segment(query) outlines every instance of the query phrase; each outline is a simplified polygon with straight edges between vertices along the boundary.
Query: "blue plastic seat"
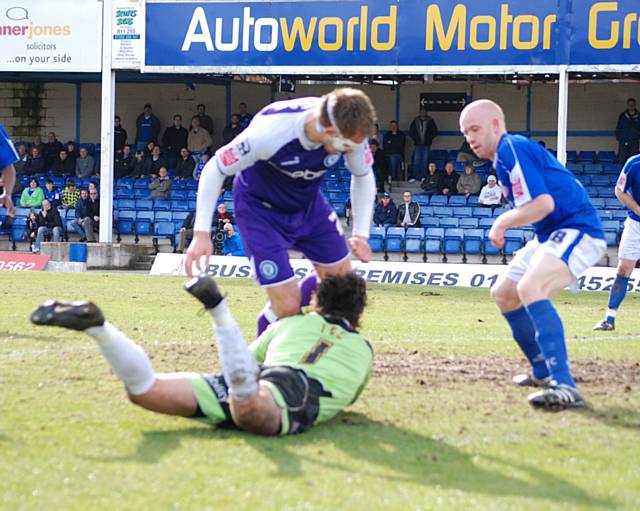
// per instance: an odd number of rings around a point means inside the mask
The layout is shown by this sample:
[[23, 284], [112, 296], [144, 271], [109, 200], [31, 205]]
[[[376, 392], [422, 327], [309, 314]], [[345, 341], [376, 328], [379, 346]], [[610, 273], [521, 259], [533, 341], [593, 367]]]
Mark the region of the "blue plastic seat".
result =
[[174, 200], [187, 200], [188, 195], [186, 190], [174, 189], [173, 189], [170, 194], [171, 199]]
[[432, 253], [440, 254], [442, 250], [442, 245], [444, 237], [444, 228], [428, 228], [425, 232], [425, 253]]
[[594, 207], [598, 209], [604, 209], [605, 207], [605, 199], [603, 198], [591, 198], [591, 202]]
[[473, 217], [480, 218], [484, 218], [491, 217], [493, 213], [491, 208], [479, 207], [474, 207], [472, 211], [472, 213]]
[[133, 193], [134, 199], [142, 200], [146, 200], [150, 195], [150, 191], [147, 189], [137, 188], [133, 188]]
[[429, 206], [430, 202], [430, 198], [428, 195], [424, 194], [416, 194], [413, 196], [413, 200], [420, 205], [421, 209], [423, 207]]
[[588, 174], [593, 175], [601, 174], [603, 172], [603, 168], [602, 164], [596, 163], [585, 163], [583, 169], [584, 174]]
[[601, 221], [613, 220], [613, 216], [612, 211], [608, 210], [598, 210], [599, 218], [600, 216]]
[[188, 212], [189, 208], [188, 201], [184, 200], [171, 200], [171, 202], [170, 209], [175, 212]]
[[154, 212], [154, 219], [156, 223], [161, 221], [170, 222], [173, 220], [173, 215], [172, 211], [166, 210], [159, 210]]
[[459, 207], [454, 209], [454, 212], [455, 216], [461, 219], [464, 218], [472, 217], [473, 215], [473, 209], [470, 207]]
[[435, 207], [440, 206], [447, 206], [448, 202], [448, 197], [444, 195], [432, 195], [429, 203], [430, 205]]
[[484, 231], [481, 229], [469, 229], [464, 231], [464, 236], [463, 249], [464, 253], [470, 255], [474, 255], [481, 254], [482, 250], [482, 245], [484, 237]]
[[148, 186], [150, 182], [150, 178], [136, 178], [133, 184], [133, 187], [137, 189], [143, 189], [148, 190]]
[[503, 248], [505, 255], [510, 255], [521, 248], [524, 244], [524, 234], [523, 230], [519, 229], [508, 229], [505, 233], [505, 243]]
[[422, 253], [422, 244], [424, 240], [425, 236], [425, 232], [423, 228], [412, 227], [407, 229], [405, 236], [405, 253]]
[[135, 194], [133, 188], [117, 188], [116, 191], [116, 197], [119, 199], [133, 200], [135, 198]]
[[597, 161], [601, 163], [611, 163], [615, 162], [616, 158], [616, 153], [613, 151], [599, 151], [597, 154]]
[[179, 220], [182, 222], [186, 219], [190, 212], [186, 211], [175, 211], [175, 209], [172, 213], [172, 217], [175, 222], [175, 220]]
[[463, 195], [454, 195], [449, 197], [449, 202], [447, 203], [451, 206], [466, 206], [467, 202], [467, 198]]
[[448, 218], [453, 216], [453, 208], [449, 207], [434, 207], [433, 210], [434, 216], [442, 218]]
[[137, 212], [134, 210], [119, 210], [118, 213], [118, 220], [123, 220], [130, 221], [132, 222], [136, 220]]
[[587, 162], [591, 163], [595, 161], [596, 159], [596, 151], [590, 150], [586, 150], [584, 151], [580, 151], [577, 157], [577, 161], [582, 162]]
[[618, 239], [618, 233], [620, 229], [620, 222], [617, 220], [608, 220], [602, 222], [604, 228], [605, 234], [605, 239], [608, 246], [613, 246], [617, 245]]
[[566, 152], [567, 156], [567, 162], [576, 162], [578, 159], [578, 155], [577, 151], [573, 150], [570, 150]]
[[470, 217], [464, 217], [459, 219], [459, 227], [465, 229], [478, 229], [479, 219]]
[[449, 228], [445, 230], [444, 237], [444, 243], [443, 245], [445, 254], [456, 254], [461, 253], [462, 247], [462, 242], [464, 238], [464, 230], [457, 228]]
[[171, 201], [166, 200], [157, 200], [153, 202], [153, 210], [156, 211], [170, 211], [171, 209]]
[[153, 208], [153, 201], [149, 200], [135, 200], [135, 209], [138, 210], [152, 210]]
[[384, 239], [385, 239], [386, 232], [384, 227], [372, 226], [370, 229], [369, 240], [369, 244], [373, 252], [382, 252], [383, 248]]
[[175, 229], [174, 225], [172, 221], [156, 221], [154, 228], [154, 233], [152, 239], [154, 244], [157, 249], [159, 240], [164, 239], [168, 239], [173, 247], [175, 240], [174, 236], [175, 234]]
[[403, 249], [403, 245], [405, 237], [405, 229], [402, 227], [389, 227], [386, 232], [385, 249], [388, 252], [401, 252]]
[[489, 229], [493, 226], [494, 218], [480, 218], [478, 223], [478, 227], [482, 229]]
[[459, 226], [459, 219], [454, 217], [452, 218], [440, 218], [440, 224], [439, 226], [446, 229], [451, 228], [458, 228]]
[[436, 217], [430, 216], [421, 216], [420, 220], [421, 224], [424, 228], [436, 227], [440, 227], [440, 219]]
[[467, 200], [467, 206], [472, 207], [474, 207], [478, 205], [479, 196], [469, 196]]
[[612, 219], [613, 219], [624, 222], [628, 216], [627, 211], [624, 209], [616, 209], [618, 210], [613, 210], [611, 211], [612, 215]]

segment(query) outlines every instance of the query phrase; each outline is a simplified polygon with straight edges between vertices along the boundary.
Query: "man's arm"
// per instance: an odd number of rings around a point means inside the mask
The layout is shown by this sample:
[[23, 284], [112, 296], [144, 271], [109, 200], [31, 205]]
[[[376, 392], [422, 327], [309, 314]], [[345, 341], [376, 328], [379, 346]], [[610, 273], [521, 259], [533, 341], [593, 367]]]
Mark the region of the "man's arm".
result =
[[624, 191], [622, 191], [619, 187], [615, 187], [615, 194], [618, 199], [625, 207], [633, 212], [637, 215], [640, 215], [640, 206], [634, 199], [631, 195]]
[[1, 196], [0, 194], [0, 205], [6, 207], [11, 213], [13, 210], [13, 204], [11, 195], [15, 184], [15, 169], [12, 164], [7, 166], [1, 171], [2, 177], [2, 183], [3, 191]]
[[500, 215], [493, 224], [489, 234], [489, 238], [494, 246], [501, 249], [504, 244], [504, 234], [507, 229], [521, 226], [537, 222], [541, 220], [553, 212], [555, 207], [555, 202], [550, 194], [540, 194], [522, 206], [510, 210]]
[[375, 201], [376, 187], [375, 177], [372, 169], [373, 157], [367, 144], [363, 143], [355, 150], [345, 155], [345, 162], [352, 175], [350, 193], [353, 223], [352, 234], [349, 243], [352, 252], [361, 262], [368, 262], [371, 256], [371, 249], [368, 243], [369, 234]]

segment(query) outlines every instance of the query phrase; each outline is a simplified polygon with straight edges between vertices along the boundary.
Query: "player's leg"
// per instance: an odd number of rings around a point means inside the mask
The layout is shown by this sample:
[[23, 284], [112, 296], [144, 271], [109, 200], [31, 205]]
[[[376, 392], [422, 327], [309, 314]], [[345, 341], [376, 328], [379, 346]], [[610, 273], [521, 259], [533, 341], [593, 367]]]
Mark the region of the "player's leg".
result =
[[518, 284], [518, 293], [536, 328], [536, 339], [545, 358], [552, 380], [549, 388], [529, 396], [529, 400], [532, 406], [555, 410], [584, 406], [586, 403], [577, 388], [570, 369], [562, 321], [550, 300], [553, 296], [566, 287], [575, 284], [577, 277], [600, 260], [606, 248], [605, 240], [597, 240], [576, 230], [564, 229], [552, 233], [549, 239], [531, 257], [529, 269]]
[[282, 411], [276, 402], [271, 390], [263, 384], [260, 384], [257, 394], [248, 399], [240, 400], [231, 395], [229, 402], [230, 409], [234, 424], [240, 428], [255, 434], [266, 435], [277, 435], [281, 430], [281, 419]]
[[598, 330], [610, 331], [615, 329], [615, 322], [617, 311], [625, 297], [630, 276], [634, 270], [636, 261], [640, 258], [640, 223], [630, 218], [627, 218], [619, 245], [618, 256], [617, 275], [610, 292], [608, 303], [608, 308], [604, 319], [599, 322], [593, 329]]
[[521, 374], [514, 376], [513, 382], [521, 386], [543, 386], [548, 382], [549, 374], [545, 361], [537, 341], [535, 327], [526, 309], [520, 300], [517, 289], [518, 283], [527, 270], [530, 258], [538, 245], [536, 240], [532, 240], [516, 254], [510, 265], [508, 275], [491, 288], [491, 296], [510, 327], [514, 339], [531, 365], [531, 374]]

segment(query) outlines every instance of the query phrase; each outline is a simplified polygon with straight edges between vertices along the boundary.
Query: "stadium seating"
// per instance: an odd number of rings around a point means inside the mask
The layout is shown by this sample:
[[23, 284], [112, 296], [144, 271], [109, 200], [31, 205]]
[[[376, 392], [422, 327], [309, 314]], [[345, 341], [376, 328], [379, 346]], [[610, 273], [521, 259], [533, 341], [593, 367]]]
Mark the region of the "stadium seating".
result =
[[524, 244], [524, 231], [520, 229], [510, 229], [505, 232], [505, 243], [503, 249], [504, 255], [510, 255], [521, 248]]
[[405, 236], [405, 253], [422, 253], [422, 245], [424, 241], [425, 236], [425, 232], [423, 228], [412, 227], [407, 229]]
[[425, 236], [425, 254], [440, 254], [442, 249], [442, 244], [444, 237], [444, 228], [436, 228], [434, 227], [426, 229]]
[[484, 230], [480, 229], [469, 229], [464, 231], [464, 241], [463, 248], [465, 255], [477, 255], [482, 253], [482, 246], [484, 238]]
[[405, 237], [405, 229], [401, 227], [389, 227], [386, 232], [385, 245], [385, 252], [400, 252], [403, 250], [403, 246]]
[[385, 238], [385, 227], [372, 226], [370, 229], [369, 240], [369, 244], [373, 252], [382, 252]]
[[449, 228], [445, 230], [444, 237], [443, 242], [444, 240], [443, 250], [444, 254], [458, 254], [462, 252], [462, 244], [464, 236], [464, 230], [459, 228]]

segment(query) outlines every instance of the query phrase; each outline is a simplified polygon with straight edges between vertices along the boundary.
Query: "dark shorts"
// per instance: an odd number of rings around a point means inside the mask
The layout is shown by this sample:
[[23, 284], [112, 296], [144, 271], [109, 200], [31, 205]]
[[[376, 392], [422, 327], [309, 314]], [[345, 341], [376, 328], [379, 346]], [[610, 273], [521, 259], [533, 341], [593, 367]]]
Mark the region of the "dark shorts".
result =
[[255, 276], [261, 286], [268, 287], [284, 283], [295, 278], [293, 270], [289, 262], [288, 249], [294, 249], [301, 252], [316, 265], [325, 266], [336, 264], [349, 257], [349, 250], [341, 229], [339, 218], [319, 191], [305, 210], [293, 213], [278, 211], [266, 204], [244, 193], [234, 192], [234, 214], [240, 231], [247, 256], [252, 263]]
[[[281, 411], [281, 435], [295, 434], [304, 432], [310, 429], [318, 417], [320, 397], [331, 397], [331, 393], [325, 391], [321, 383], [313, 378], [308, 377], [304, 371], [286, 366], [277, 366], [273, 367], [262, 367], [259, 379], [261, 384], [269, 389]], [[228, 400], [229, 389], [223, 374], [194, 374], [188, 377], [199, 405], [196, 414], [193, 418], [225, 428], [237, 429], [230, 412]]]

